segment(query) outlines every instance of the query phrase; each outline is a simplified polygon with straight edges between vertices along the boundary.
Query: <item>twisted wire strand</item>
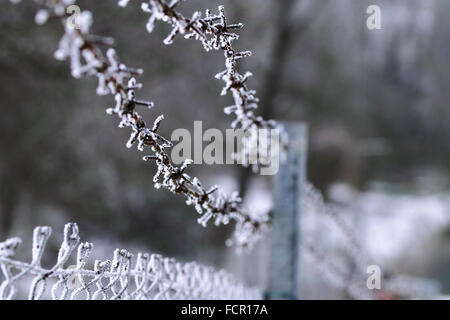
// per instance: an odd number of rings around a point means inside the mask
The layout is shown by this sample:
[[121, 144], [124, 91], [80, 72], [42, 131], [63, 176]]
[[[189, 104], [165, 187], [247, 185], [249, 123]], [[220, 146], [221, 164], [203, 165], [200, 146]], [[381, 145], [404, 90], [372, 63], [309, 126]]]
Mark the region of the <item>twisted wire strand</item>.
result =
[[[207, 190], [198, 179], [190, 177], [186, 172], [193, 161], [187, 158], [181, 166], [175, 166], [166, 150], [172, 146], [172, 142], [157, 133], [164, 116], [160, 115], [155, 120], [152, 127], [147, 127], [145, 122], [136, 110], [139, 107], [153, 108], [153, 102], [136, 99], [136, 90], [142, 87], [135, 78], [143, 73], [142, 69], [129, 68], [120, 61], [114, 49], [108, 48], [105, 56], [99, 45], [111, 44], [112, 39], [90, 34], [92, 15], [89, 11], [80, 11], [75, 22], [68, 13], [76, 0], [34, 0], [46, 7], [36, 13], [36, 22], [42, 24], [51, 19], [60, 19], [66, 29], [55, 55], [56, 60], [70, 60], [72, 77], [79, 78], [83, 76], [94, 76], [98, 78], [97, 95], [115, 95], [115, 106], [107, 109], [106, 113], [119, 117], [119, 127], [130, 127], [132, 132], [127, 143], [128, 149], [137, 144], [138, 150], [143, 151], [149, 148], [153, 153], [142, 158], [146, 161], [154, 161], [158, 168], [153, 180], [155, 188], [163, 188], [186, 197], [186, 204], [193, 205], [200, 216], [197, 220], [199, 224], [206, 227], [207, 223], [212, 220], [216, 226], [228, 224], [231, 220], [235, 222], [235, 231], [226, 244], [235, 246], [239, 250], [249, 250], [269, 228], [270, 220], [268, 214], [254, 216], [249, 213], [238, 193], [234, 192], [228, 195], [216, 184]], [[187, 20], [173, 11], [167, 11], [168, 7], [164, 4], [163, 11], [186, 23], [186, 28], [198, 29], [198, 24], [204, 25], [204, 32], [214, 33], [214, 38], [205, 42], [215, 45], [219, 43], [230, 44], [238, 36], [230, 32], [236, 26], [227, 25], [222, 8], [217, 16], [208, 14], [207, 18]], [[241, 111], [236, 111], [242, 119], [251, 117], [251, 111], [242, 113], [242, 108], [253, 103], [252, 91], [246, 89], [244, 80], [233, 68], [229, 67], [226, 78], [231, 82], [228, 89], [242, 97]], [[239, 53], [227, 47], [228, 52], [234, 54], [226, 59], [229, 66], [234, 65], [237, 60], [243, 57], [245, 53]], [[261, 125], [271, 123], [255, 117], [252, 121]], [[77, 22], [77, 28], [70, 24]], [[175, 29], [182, 33], [180, 28]]]
[[386, 266], [382, 266], [382, 286], [381, 290], [368, 290], [366, 283], [368, 277], [367, 268], [371, 265], [376, 265], [374, 259], [366, 252], [356, 231], [348, 222], [343, 219], [342, 214], [338, 207], [325, 201], [320, 191], [316, 189], [312, 183], [305, 181], [302, 190], [302, 206], [306, 212], [328, 218], [344, 236], [344, 240], [341, 247], [347, 255], [351, 258], [356, 269], [351, 272], [344, 270], [333, 261], [326, 253], [321, 251], [310, 239], [302, 239], [301, 248], [312, 258], [318, 268], [333, 285], [344, 290], [349, 296], [355, 299], [384, 299], [430, 297], [439, 293], [439, 287], [435, 282], [425, 279], [404, 274], [397, 273]]
[[[156, 21], [161, 21], [171, 25], [172, 29], [168, 36], [162, 41], [167, 45], [172, 44], [177, 35], [184, 35], [184, 39], [192, 39], [200, 41], [207, 52], [220, 50], [224, 52], [226, 70], [216, 74], [215, 78], [226, 82], [220, 94], [224, 96], [231, 92], [234, 104], [223, 108], [226, 115], [234, 114], [235, 118], [231, 124], [231, 128], [244, 130], [249, 134], [243, 137], [244, 148], [239, 152], [235, 153], [235, 157], [246, 167], [250, 164], [246, 159], [255, 160], [251, 163], [254, 172], [257, 172], [261, 165], [266, 164], [275, 156], [284, 156], [284, 152], [287, 148], [288, 138], [282, 126], [278, 124], [273, 120], [265, 120], [260, 116], [254, 114], [258, 107], [259, 100], [256, 96], [256, 91], [248, 88], [247, 81], [253, 75], [250, 71], [240, 74], [237, 68], [238, 61], [251, 56], [252, 51], [239, 51], [233, 48], [233, 42], [239, 39], [239, 35], [233, 32], [244, 27], [243, 23], [230, 24], [226, 18], [224, 6], [218, 6], [218, 14], [212, 14], [211, 10], [206, 10], [204, 15], [199, 11], [194, 12], [190, 18], [185, 16], [176, 9], [184, 0], [147, 0], [141, 4], [142, 10], [150, 15], [146, 27], [149, 34], [153, 31]], [[264, 154], [258, 144], [274, 145], [274, 141], [266, 140], [259, 134], [258, 129], [270, 130], [275, 129], [280, 130], [280, 141], [275, 141], [281, 145], [272, 155]], [[126, 7], [130, 0], [119, 0], [119, 6]]]

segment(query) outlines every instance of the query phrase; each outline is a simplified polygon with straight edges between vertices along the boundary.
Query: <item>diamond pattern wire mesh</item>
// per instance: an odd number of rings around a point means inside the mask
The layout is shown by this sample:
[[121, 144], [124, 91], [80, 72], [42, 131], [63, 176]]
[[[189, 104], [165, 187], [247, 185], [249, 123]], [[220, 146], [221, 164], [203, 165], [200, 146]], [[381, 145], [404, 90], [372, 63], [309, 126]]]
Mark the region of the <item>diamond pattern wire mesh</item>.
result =
[[[212, 268], [201, 265], [195, 262], [187, 263], [181, 263], [172, 258], [166, 258], [157, 254], [148, 255], [139, 253], [133, 266], [132, 254], [125, 250], [115, 249], [112, 260], [101, 261], [97, 260], [92, 270], [85, 267], [93, 248], [93, 243], [80, 243], [78, 228], [76, 223], [67, 223], [64, 230], [64, 239], [59, 250], [56, 264], [49, 269], [43, 268], [41, 264], [46, 244], [51, 234], [51, 227], [38, 227], [34, 229], [31, 262], [22, 262], [14, 259], [18, 247], [21, 242], [20, 238], [12, 238], [0, 243], [0, 273], [2, 281], [0, 287], [0, 300], [20, 299], [24, 292], [28, 292], [28, 299], [46, 299], [63, 300], [67, 299], [86, 300], [161, 300], [184, 299], [188, 300], [205, 299], [261, 299], [261, 293], [258, 289], [246, 287], [224, 270], [217, 271]], [[77, 248], [76, 265], [65, 267], [72, 254]]]

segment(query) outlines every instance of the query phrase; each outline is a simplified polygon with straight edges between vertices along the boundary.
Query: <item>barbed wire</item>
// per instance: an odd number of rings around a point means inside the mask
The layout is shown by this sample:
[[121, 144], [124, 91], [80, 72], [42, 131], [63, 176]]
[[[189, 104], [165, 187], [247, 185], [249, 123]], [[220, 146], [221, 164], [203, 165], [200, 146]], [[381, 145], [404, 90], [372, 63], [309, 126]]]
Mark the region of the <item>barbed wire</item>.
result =
[[318, 250], [317, 245], [314, 245], [310, 240], [302, 240], [301, 247], [307, 256], [311, 259], [314, 264], [314, 267], [318, 270], [325, 280], [326, 280], [334, 287], [342, 289], [346, 293], [353, 299], [362, 300], [372, 300], [378, 298], [378, 292], [374, 290], [369, 290], [366, 285], [366, 278], [364, 273], [356, 272], [358, 273], [350, 273], [342, 268], [343, 267], [337, 264], [325, 253]]
[[[113, 39], [90, 34], [93, 21], [92, 13], [88, 11], [80, 11], [74, 21], [68, 12], [74, 12], [69, 9], [77, 2], [74, 0], [34, 0], [46, 7], [37, 12], [35, 20], [41, 25], [49, 20], [61, 20], [65, 28], [65, 32], [54, 55], [57, 60], [70, 60], [72, 77], [93, 76], [98, 78], [97, 94], [102, 95], [114, 94], [116, 105], [106, 110], [107, 114], [119, 116], [119, 127], [130, 127], [132, 132], [126, 145], [129, 149], [135, 144], [140, 151], [150, 148], [153, 154], [142, 157], [144, 161], [154, 161], [158, 168], [153, 180], [156, 189], [163, 188], [186, 197], [186, 204], [193, 205], [200, 216], [197, 220], [204, 228], [210, 220], [217, 226], [230, 224], [230, 220], [236, 222], [233, 236], [227, 241], [227, 245], [234, 245], [238, 250], [249, 249], [262, 238], [263, 233], [268, 230], [270, 222], [269, 214], [250, 215], [237, 191], [227, 195], [217, 184], [206, 189], [196, 177], [189, 176], [186, 171], [193, 161], [187, 158], [181, 166], [174, 165], [166, 149], [172, 147], [172, 142], [157, 133], [164, 116], [158, 116], [150, 129], [136, 110], [139, 106], [153, 108], [153, 102], [136, 99], [136, 90], [143, 87], [135, 78], [143, 73], [142, 69], [129, 68], [120, 62], [115, 50], [111, 48], [107, 49], [105, 56], [99, 45], [110, 45]], [[212, 46], [230, 44], [238, 36], [231, 32], [235, 27], [226, 24], [222, 8], [218, 15], [208, 15], [208, 19], [190, 21], [189, 28], [197, 28], [199, 23], [208, 28], [202, 32], [213, 33], [214, 39], [210, 41]], [[234, 81], [228, 89], [242, 96], [242, 102], [250, 109], [250, 105], [255, 99], [251, 97], [252, 92], [246, 89], [244, 79], [233, 69], [227, 69], [229, 81]], [[228, 57], [228, 65], [232, 65], [245, 54], [235, 52], [232, 57]], [[250, 119], [251, 111], [242, 112], [236, 110], [241, 119]], [[273, 125], [273, 122], [265, 122], [257, 116], [254, 123]], [[15, 0], [14, 4], [21, 1]]]
[[[262, 116], [258, 116], [254, 113], [258, 108], [259, 99], [256, 95], [256, 91], [248, 88], [247, 81], [253, 75], [251, 72], [239, 73], [237, 66], [238, 61], [251, 56], [252, 51], [238, 51], [233, 48], [233, 41], [238, 40], [240, 36], [232, 31], [243, 28], [243, 23], [229, 23], [225, 15], [225, 10], [223, 5], [218, 7], [218, 14], [212, 14], [211, 10], [207, 9], [204, 15], [199, 11], [195, 11], [189, 19], [176, 9], [184, 0], [148, 0], [141, 3], [141, 9], [150, 15], [146, 27], [149, 34], [153, 31], [156, 21], [162, 21], [171, 25], [172, 29], [169, 35], [162, 42], [167, 45], [172, 44], [177, 35], [184, 35], [184, 39], [192, 39], [200, 41], [206, 52], [221, 50], [224, 54], [225, 60], [225, 70], [215, 75], [216, 79], [224, 81], [225, 85], [221, 92], [222, 97], [231, 92], [234, 104], [223, 109], [226, 115], [234, 114], [235, 118], [231, 124], [231, 128], [245, 130], [247, 134], [243, 138], [244, 149], [235, 153], [235, 157], [245, 166], [250, 165], [246, 159], [253, 159], [252, 168], [256, 173], [260, 166], [269, 162], [271, 156], [262, 153], [258, 148], [258, 144], [265, 144], [272, 145], [271, 140], [265, 141], [258, 133], [258, 129], [280, 129], [280, 144], [281, 150], [277, 150], [273, 156], [282, 156], [287, 148], [288, 138], [282, 126], [278, 124], [273, 120], [264, 120]], [[125, 8], [131, 0], [119, 0], [118, 5]]]
[[358, 299], [376, 299], [377, 293], [366, 288], [366, 268], [371, 264], [371, 260], [363, 250], [361, 245], [360, 240], [355, 231], [342, 217], [337, 207], [325, 201], [321, 192], [309, 181], [304, 181], [302, 188], [301, 206], [305, 214], [314, 217], [324, 217], [329, 219], [344, 236], [340, 242], [340, 247], [351, 260], [356, 269], [350, 272], [343, 267], [333, 261], [333, 260], [326, 251], [320, 250], [318, 245], [314, 245], [305, 233], [300, 246], [304, 251], [312, 260], [316, 266], [332, 286], [340, 288], [348, 294], [351, 298]]
[[[126, 250], [115, 249], [112, 260], [96, 260], [93, 269], [86, 268], [94, 244], [88, 242], [80, 243], [78, 226], [74, 223], [67, 223], [64, 229], [64, 238], [58, 252], [57, 261], [53, 267], [46, 269], [41, 266], [45, 248], [52, 231], [51, 227], [36, 227], [33, 232], [32, 255], [31, 263], [14, 260], [17, 249], [21, 242], [20, 238], [12, 238], [0, 243], [0, 268], [3, 281], [0, 286], [0, 300], [7, 300], [16, 298], [19, 292], [19, 284], [21, 280], [26, 281], [24, 285], [29, 285], [28, 298], [33, 300], [45, 297], [47, 287], [52, 283], [47, 297], [56, 300], [72, 299], [101, 300], [111, 299], [138, 300], [166, 300], [181, 299], [185, 300], [206, 299], [261, 299], [261, 291], [256, 288], [249, 288], [240, 283], [230, 274], [223, 270], [218, 271], [211, 267], [204, 266], [195, 262], [187, 263], [181, 263], [172, 258], [166, 258], [158, 254], [138, 254], [133, 266], [132, 254]], [[65, 267], [75, 249], [77, 253], [75, 266]]]
[[[383, 288], [380, 290], [368, 290], [366, 285], [367, 275], [367, 268], [371, 265], [376, 265], [374, 260], [361, 244], [361, 240], [356, 231], [351, 224], [344, 220], [340, 209], [331, 203], [326, 202], [321, 193], [311, 182], [305, 181], [302, 187], [302, 207], [306, 214], [329, 218], [330, 220], [344, 236], [343, 240], [340, 247], [348, 256], [354, 265], [354, 270], [345, 270], [333, 261], [329, 254], [321, 250], [309, 239], [302, 239], [301, 247], [312, 259], [317, 267], [321, 272], [330, 282], [334, 286], [342, 289], [351, 297], [355, 299], [386, 299], [431, 297], [439, 293], [439, 287], [435, 282], [431, 280], [404, 274], [400, 274], [386, 266], [379, 266], [383, 268], [382, 277]], [[306, 234], [303, 238], [307, 238]]]
[[360, 238], [352, 226], [344, 220], [340, 212], [339, 208], [332, 204], [325, 201], [321, 192], [309, 181], [304, 181], [302, 188], [302, 206], [306, 211], [308, 213], [317, 213], [322, 216], [330, 219], [335, 226], [341, 231], [344, 236], [346, 245], [342, 247], [346, 252], [354, 261], [359, 266], [367, 266], [373, 263], [373, 260], [363, 249]]

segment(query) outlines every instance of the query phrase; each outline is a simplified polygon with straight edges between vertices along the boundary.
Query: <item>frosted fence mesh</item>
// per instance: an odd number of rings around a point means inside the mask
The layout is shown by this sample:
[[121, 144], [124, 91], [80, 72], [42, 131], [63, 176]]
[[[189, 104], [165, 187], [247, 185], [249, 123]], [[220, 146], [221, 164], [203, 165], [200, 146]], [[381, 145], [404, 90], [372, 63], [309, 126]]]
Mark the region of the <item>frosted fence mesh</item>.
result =
[[[14, 259], [18, 247], [21, 242], [20, 238], [12, 238], [0, 243], [0, 265], [1, 271], [0, 300], [26, 298], [26, 291], [29, 299], [128, 299], [132, 300], [181, 299], [261, 299], [261, 292], [255, 288], [249, 288], [240, 283], [231, 275], [223, 270], [217, 271], [212, 268], [195, 263], [181, 263], [171, 258], [165, 258], [157, 254], [148, 255], [139, 253], [133, 266], [133, 255], [125, 250], [115, 249], [112, 260], [96, 261], [92, 270], [85, 268], [94, 245], [90, 243], [80, 243], [78, 228], [76, 223], [67, 223], [64, 230], [64, 239], [59, 250], [56, 264], [48, 270], [41, 265], [46, 243], [51, 234], [51, 227], [38, 227], [34, 229], [31, 262], [22, 262]], [[69, 259], [76, 248], [76, 266], [66, 266]]]

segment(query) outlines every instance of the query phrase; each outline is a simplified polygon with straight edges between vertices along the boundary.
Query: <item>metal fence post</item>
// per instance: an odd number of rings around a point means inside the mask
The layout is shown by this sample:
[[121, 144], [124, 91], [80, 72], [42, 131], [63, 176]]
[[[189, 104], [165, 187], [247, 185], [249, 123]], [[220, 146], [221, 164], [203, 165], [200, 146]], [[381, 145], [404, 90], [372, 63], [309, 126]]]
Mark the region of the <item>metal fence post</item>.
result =
[[283, 124], [289, 137], [289, 147], [286, 155], [286, 159], [280, 164], [279, 173], [273, 177], [274, 202], [273, 217], [271, 237], [271, 251], [269, 277], [269, 285], [265, 296], [269, 299], [299, 299], [299, 257], [300, 233], [301, 187], [306, 175], [307, 141], [307, 128], [306, 124], [297, 122], [285, 122]]

